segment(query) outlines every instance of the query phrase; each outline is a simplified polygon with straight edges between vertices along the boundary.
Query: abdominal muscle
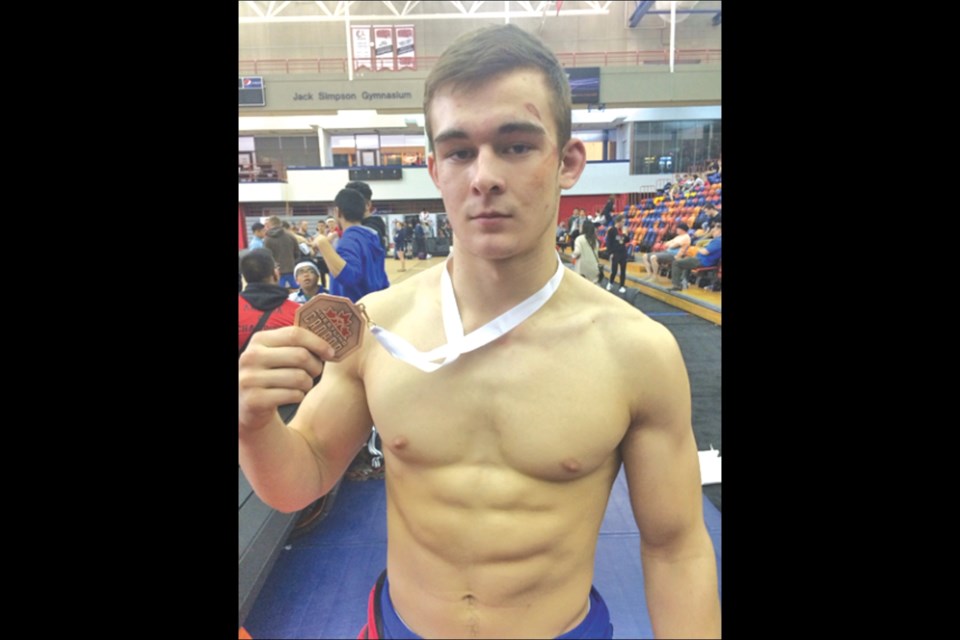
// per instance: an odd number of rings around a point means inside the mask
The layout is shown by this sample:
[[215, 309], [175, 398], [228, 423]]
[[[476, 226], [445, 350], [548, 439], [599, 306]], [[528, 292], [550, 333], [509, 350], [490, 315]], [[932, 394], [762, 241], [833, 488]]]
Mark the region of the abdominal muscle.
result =
[[391, 601], [404, 623], [420, 636], [454, 638], [555, 637], [575, 627], [586, 616], [593, 573], [596, 540], [619, 459], [612, 457], [584, 476], [562, 482], [543, 481], [502, 466], [458, 464], [434, 468], [411, 467], [396, 459], [386, 461], [387, 478], [388, 572]]

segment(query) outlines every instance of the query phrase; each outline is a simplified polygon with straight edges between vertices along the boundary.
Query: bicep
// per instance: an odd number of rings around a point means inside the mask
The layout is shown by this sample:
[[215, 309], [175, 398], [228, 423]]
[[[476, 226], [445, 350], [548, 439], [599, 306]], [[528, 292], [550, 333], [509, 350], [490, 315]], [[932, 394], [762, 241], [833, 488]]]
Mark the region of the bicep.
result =
[[647, 376], [639, 406], [635, 411], [633, 421], [620, 447], [633, 510], [645, 549], [671, 549], [682, 547], [702, 526], [702, 492], [697, 449], [692, 429], [689, 381], [678, 346], [672, 336], [663, 328], [668, 337], [654, 349], [648, 370], [656, 374]]

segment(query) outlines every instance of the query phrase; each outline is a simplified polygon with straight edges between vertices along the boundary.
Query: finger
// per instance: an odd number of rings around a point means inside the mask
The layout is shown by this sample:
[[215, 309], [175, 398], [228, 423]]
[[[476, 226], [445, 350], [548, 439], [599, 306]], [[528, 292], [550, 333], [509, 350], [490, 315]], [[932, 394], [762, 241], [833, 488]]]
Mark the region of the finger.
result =
[[330, 360], [336, 356], [336, 350], [320, 337], [306, 329], [294, 326], [290, 326], [255, 333], [251, 341], [251, 345], [261, 345], [270, 347], [287, 346], [300, 346], [309, 350], [325, 360]]
[[306, 394], [302, 391], [295, 389], [275, 389], [259, 388], [242, 394], [240, 400], [240, 425], [249, 427], [259, 423], [265, 423], [264, 417], [270, 415], [280, 406], [288, 404], [298, 404], [302, 402]]
[[303, 347], [281, 347], [263, 348], [253, 350], [253, 353], [241, 362], [241, 366], [246, 368], [267, 369], [274, 369], [293, 368], [302, 369], [310, 373], [311, 377], [316, 377], [322, 373], [324, 366], [323, 360]]
[[282, 389], [295, 390], [305, 395], [314, 386], [313, 379], [305, 370], [289, 368], [291, 369], [275, 369], [257, 370], [240, 373], [239, 382], [239, 388], [244, 394], [261, 389]]

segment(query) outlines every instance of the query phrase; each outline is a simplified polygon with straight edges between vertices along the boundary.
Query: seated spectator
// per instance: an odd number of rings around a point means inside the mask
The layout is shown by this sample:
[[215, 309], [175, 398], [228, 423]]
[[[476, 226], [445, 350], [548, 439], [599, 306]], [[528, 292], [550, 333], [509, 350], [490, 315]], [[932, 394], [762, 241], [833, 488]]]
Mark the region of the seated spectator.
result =
[[294, 273], [297, 282], [300, 286], [299, 290], [292, 293], [287, 298], [302, 305], [318, 293], [326, 293], [324, 287], [320, 285], [321, 273], [318, 267], [314, 262], [308, 261], [303, 261], [296, 265]]
[[677, 235], [666, 243], [663, 251], [655, 253], [647, 253], [642, 255], [641, 260], [646, 268], [648, 275], [643, 278], [647, 280], [655, 281], [659, 273], [659, 269], [661, 265], [670, 265], [678, 255], [682, 257], [690, 245], [691, 238], [688, 232], [689, 227], [684, 223], [680, 222], [677, 226]]
[[293, 325], [298, 304], [289, 300], [287, 290], [279, 285], [280, 271], [271, 251], [265, 248], [251, 250], [240, 259], [240, 269], [247, 286], [238, 296], [239, 309], [238, 322], [239, 353], [243, 352], [253, 334], [260, 330], [279, 328]]
[[675, 259], [671, 267], [672, 291], [681, 291], [683, 282], [688, 281], [690, 269], [715, 266], [721, 259], [721, 224], [717, 223], [711, 230], [712, 239], [706, 247], [699, 248], [695, 256], [687, 258]]
[[715, 163], [714, 167], [711, 168], [712, 173], [707, 174], [707, 179], [709, 183], [714, 184], [718, 183], [722, 181], [722, 167], [721, 160], [718, 159]]
[[721, 223], [721, 215], [718, 209], [712, 202], [703, 207], [693, 226], [694, 230], [694, 240], [693, 241], [696, 246], [706, 246], [711, 240], [710, 230], [715, 226]]

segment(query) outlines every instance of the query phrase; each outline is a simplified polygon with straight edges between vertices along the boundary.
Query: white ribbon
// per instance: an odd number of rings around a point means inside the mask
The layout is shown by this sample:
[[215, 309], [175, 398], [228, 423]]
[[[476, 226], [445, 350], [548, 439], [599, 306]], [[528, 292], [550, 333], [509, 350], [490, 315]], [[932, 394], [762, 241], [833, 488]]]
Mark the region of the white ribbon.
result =
[[560, 285], [565, 271], [558, 255], [558, 267], [556, 272], [542, 288], [523, 301], [469, 334], [465, 336], [459, 310], [453, 290], [452, 281], [445, 262], [441, 275], [441, 312], [447, 343], [428, 352], [419, 351], [405, 339], [377, 326], [371, 326], [371, 332], [378, 341], [392, 356], [425, 372], [430, 373], [455, 361], [460, 355], [477, 349], [495, 340], [520, 324], [543, 306], [552, 296]]

